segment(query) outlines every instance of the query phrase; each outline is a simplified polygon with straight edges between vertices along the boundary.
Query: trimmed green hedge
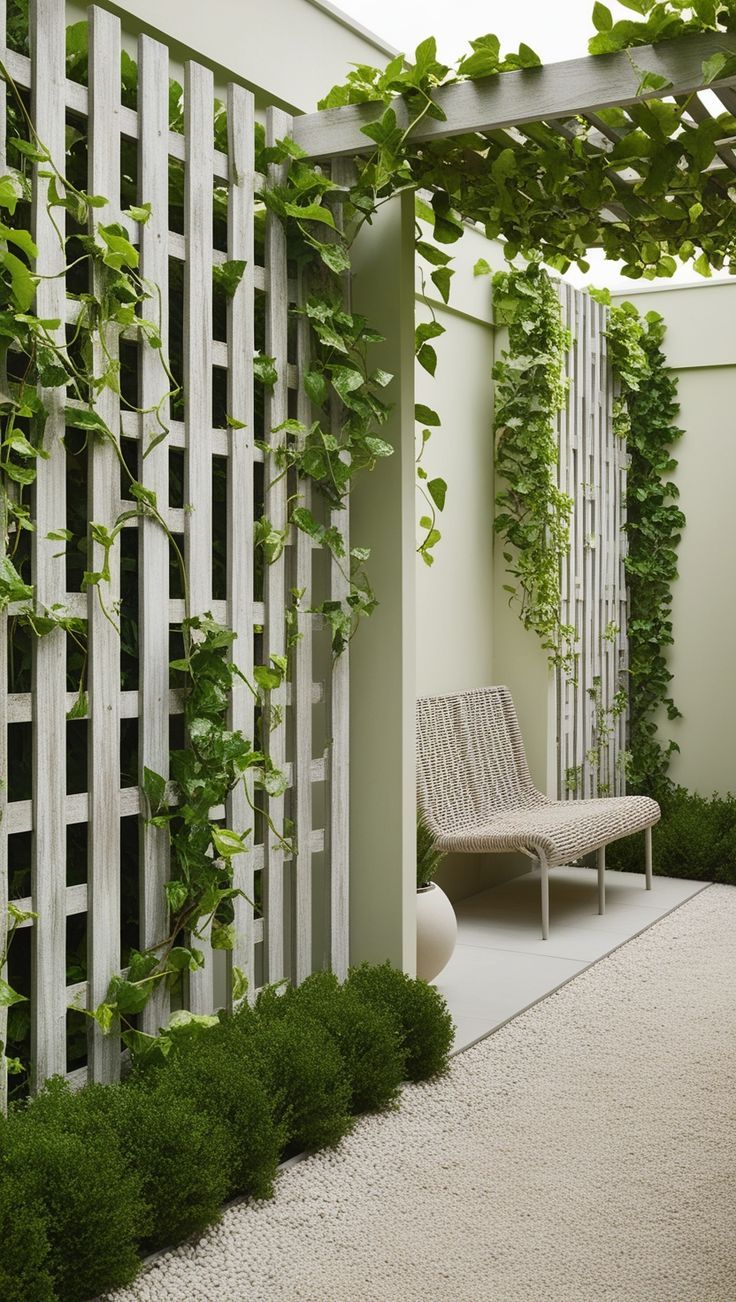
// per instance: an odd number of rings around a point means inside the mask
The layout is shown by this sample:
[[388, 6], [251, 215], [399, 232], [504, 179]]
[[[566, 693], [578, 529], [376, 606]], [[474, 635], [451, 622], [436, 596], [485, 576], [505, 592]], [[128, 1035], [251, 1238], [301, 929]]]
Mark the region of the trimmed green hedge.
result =
[[[662, 819], [653, 829], [653, 869], [656, 874], [689, 879], [736, 884], [736, 797], [732, 795], [704, 797], [679, 786], [661, 800]], [[606, 858], [609, 867], [631, 872], [644, 871], [644, 854], [641, 836], [633, 836], [613, 843], [607, 849]]]
[[357, 1113], [396, 1106], [401, 1080], [425, 1080], [446, 1070], [453, 1030], [447, 1007], [437, 990], [386, 965], [354, 969], [343, 986], [329, 973], [314, 974], [297, 989], [263, 991], [253, 1009], [247, 1005], [196, 1036], [182, 1038], [163, 1062], [139, 1066], [125, 1085], [90, 1085], [75, 1094], [59, 1077], [0, 1122], [0, 1298], [5, 1302], [82, 1302], [130, 1282], [140, 1269], [140, 1253], [178, 1242], [217, 1220], [225, 1197], [238, 1192], [261, 1198], [271, 1196], [278, 1163], [285, 1153], [336, 1145], [352, 1126]]

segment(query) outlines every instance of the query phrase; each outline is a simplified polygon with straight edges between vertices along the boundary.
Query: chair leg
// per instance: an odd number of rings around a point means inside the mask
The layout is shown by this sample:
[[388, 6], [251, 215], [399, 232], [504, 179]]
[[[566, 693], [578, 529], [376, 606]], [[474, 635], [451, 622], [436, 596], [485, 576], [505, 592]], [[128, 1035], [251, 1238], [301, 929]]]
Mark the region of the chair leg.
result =
[[652, 826], [645, 828], [645, 875], [646, 889], [651, 891], [652, 887]]
[[599, 915], [605, 914], [605, 846], [598, 848], [597, 855], [598, 891], [598, 909]]
[[545, 855], [540, 851], [539, 858], [541, 873], [541, 901], [542, 923], [542, 939], [546, 941], [549, 937], [549, 870]]

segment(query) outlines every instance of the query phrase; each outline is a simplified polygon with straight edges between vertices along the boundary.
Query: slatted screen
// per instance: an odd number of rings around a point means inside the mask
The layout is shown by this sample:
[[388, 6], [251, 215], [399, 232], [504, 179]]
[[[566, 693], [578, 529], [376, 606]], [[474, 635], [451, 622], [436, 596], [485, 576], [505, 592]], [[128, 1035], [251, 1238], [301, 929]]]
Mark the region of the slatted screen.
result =
[[626, 707], [616, 712], [616, 693], [626, 690], [627, 646], [627, 601], [624, 563], [626, 542], [624, 529], [627, 462], [626, 443], [614, 434], [612, 420], [614, 393], [606, 336], [607, 309], [582, 292], [561, 281], [558, 286], [564, 323], [571, 331], [573, 342], [567, 356], [568, 401], [559, 418], [559, 485], [573, 500], [570, 549], [562, 567], [562, 621], [576, 628], [577, 667], [574, 675], [559, 669], [556, 676], [558, 793], [559, 799], [625, 793], [623, 762], [626, 744]]
[[[100, 413], [121, 438], [139, 479], [155, 492], [168, 527], [182, 543], [189, 569], [189, 614], [207, 612], [236, 631], [235, 658], [244, 672], [286, 649], [285, 609], [295, 587], [306, 611], [316, 590], [339, 597], [342, 578], [307, 536], [290, 537], [281, 558], [260, 575], [253, 543], [254, 520], [262, 513], [283, 528], [290, 495], [309, 491], [273, 473], [271, 460], [255, 444], [288, 416], [311, 417], [299, 379], [310, 349], [306, 324], [291, 311], [302, 293], [279, 219], [258, 211], [253, 96], [238, 84], [227, 85], [228, 152], [215, 148], [213, 72], [192, 61], [183, 70], [184, 131], [169, 129], [169, 52], [147, 36], [137, 42], [137, 108], [121, 105], [121, 33], [119, 19], [100, 9], [90, 9], [88, 86], [66, 79], [64, 0], [31, 0], [31, 56], [6, 50], [6, 67], [29, 101], [36, 130], [63, 174], [67, 125], [88, 139], [88, 190], [109, 197], [103, 220], [114, 221], [121, 203], [121, 177], [136, 171], [137, 202], [153, 207], [148, 224], [130, 224], [144, 277], [161, 288], [164, 348], [171, 345], [167, 306], [180, 296], [183, 409], [162, 413], [170, 434], [143, 459], [152, 424], [106, 388], [98, 400]], [[46, 535], [68, 525], [71, 447], [65, 433], [63, 392], [48, 391], [47, 451], [35, 489], [32, 575], [39, 607], [59, 603], [88, 622], [88, 716], [70, 724], [65, 717], [75, 698], [67, 635], [58, 630], [34, 645], [32, 683], [16, 682], [8, 662], [7, 615], [1, 631], [0, 762], [9, 784], [0, 788], [0, 905], [10, 897], [39, 916], [19, 932], [11, 953], [9, 977], [28, 997], [32, 1078], [67, 1072], [74, 1081], [115, 1079], [120, 1069], [120, 1044], [68, 1008], [97, 1005], [132, 942], [150, 946], [166, 934], [167, 835], [143, 819], [139, 778], [144, 766], [166, 775], [171, 738], [180, 745], [182, 698], [170, 685], [169, 661], [186, 607], [172, 584], [168, 539], [151, 519], [131, 518], [112, 553], [107, 605], [121, 600], [122, 641], [101, 608], [95, 589], [85, 594], [63, 546]], [[236, 883], [261, 908], [236, 900], [237, 943], [231, 961], [246, 971], [252, 987], [287, 976], [298, 979], [327, 962], [342, 976], [347, 966], [347, 655], [332, 668], [326, 633], [302, 613], [288, 682], [273, 695], [284, 719], [268, 736], [271, 756], [290, 776], [286, 796], [271, 800], [269, 812], [279, 828], [287, 816], [294, 821], [294, 859], [266, 827], [250, 852], [234, 859]], [[63, 253], [44, 208], [44, 178], [36, 179], [34, 229], [39, 251], [39, 315], [72, 324], [79, 309], [65, 285]], [[87, 519], [110, 526], [126, 505], [114, 450], [100, 441], [73, 452], [87, 486]], [[137, 407], [152, 408], [166, 389], [156, 354], [128, 331], [120, 343], [137, 375]], [[224, 330], [215, 320], [212, 267], [229, 259], [244, 259], [247, 271], [227, 306]], [[191, 979], [188, 999], [195, 1012], [215, 1005], [215, 965], [208, 949], [204, 968]], [[256, 709], [250, 690], [240, 684], [231, 695], [230, 724], [253, 737]], [[219, 815], [238, 831], [252, 826], [251, 793], [237, 788]], [[275, 358], [279, 380], [259, 403], [252, 362], [257, 347]], [[167, 996], [160, 990], [141, 1016], [141, 1029], [155, 1031], [168, 1016]], [[173, 168], [183, 169], [183, 223], [170, 220], [170, 180]], [[70, 747], [86, 747], [86, 779], [69, 785]], [[270, 143], [289, 133], [290, 118], [269, 109], [265, 130]], [[213, 191], [226, 207], [226, 247], [213, 235]], [[12, 763], [28, 750], [31, 790], [19, 791]], [[213, 551], [224, 553], [225, 590], [213, 591]], [[245, 423], [246, 429], [228, 429], [224, 411]], [[131, 940], [131, 907], [138, 920]]]

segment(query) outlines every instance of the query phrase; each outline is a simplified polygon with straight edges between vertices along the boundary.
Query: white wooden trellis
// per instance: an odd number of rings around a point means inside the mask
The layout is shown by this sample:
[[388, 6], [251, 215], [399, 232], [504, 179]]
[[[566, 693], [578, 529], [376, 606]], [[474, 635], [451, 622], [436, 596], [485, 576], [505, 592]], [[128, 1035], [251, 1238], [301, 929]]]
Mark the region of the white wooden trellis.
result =
[[[561, 566], [562, 622], [575, 628], [576, 666], [574, 672], [558, 669], [554, 684], [557, 712], [557, 773], [558, 799], [625, 793], [624, 761], [627, 711], [612, 711], [616, 692], [626, 689], [627, 647], [627, 595], [625, 566], [627, 446], [613, 430], [614, 380], [608, 358], [607, 328], [608, 310], [585, 293], [561, 281], [558, 286], [564, 324], [573, 337], [566, 359], [568, 397], [558, 421], [559, 443], [558, 484], [573, 501], [569, 551]], [[603, 728], [600, 732], [596, 714], [603, 710]]]
[[[166, 834], [146, 825], [140, 787], [121, 787], [120, 720], [138, 719], [140, 764], [168, 776], [169, 722], [184, 709], [180, 693], [169, 688], [169, 635], [186, 614], [211, 613], [238, 633], [233, 656], [247, 675], [253, 670], [255, 630], [264, 629], [264, 658], [285, 651], [285, 613], [291, 587], [303, 589], [302, 607], [310, 605], [316, 548], [306, 536], [289, 537], [282, 557], [267, 569], [263, 603], [254, 599], [254, 476], [265, 455], [255, 444], [253, 363], [256, 294], [266, 295], [267, 351], [276, 358], [279, 379], [266, 404], [265, 433], [288, 416], [290, 392], [302, 421], [312, 416], [299, 377], [308, 360], [308, 330], [299, 322], [296, 361], [287, 357], [287, 320], [303, 288], [289, 277], [285, 237], [277, 218], [267, 215], [265, 267], [255, 264], [253, 196], [264, 180], [254, 172], [254, 96], [236, 83], [227, 86], [228, 152], [214, 149], [212, 72], [193, 61], [185, 65], [183, 135], [168, 130], [168, 48], [144, 35], [138, 40], [138, 110], [120, 104], [120, 20], [95, 6], [89, 12], [89, 89], [65, 77], [65, 14], [63, 0], [31, 0], [31, 58], [5, 49], [4, 61], [17, 86], [30, 91], [35, 129], [63, 173], [67, 110], [89, 121], [89, 190], [109, 197], [101, 219], [110, 222], [120, 211], [120, 137], [138, 141], [138, 202], [153, 207], [149, 223], [131, 227], [145, 278], [159, 286], [166, 306], [169, 259], [184, 262], [184, 420], [169, 420], [169, 436], [146, 456], [153, 420], [127, 410], [105, 389], [97, 407], [109, 426], [138, 443], [138, 477], [157, 494], [159, 509], [173, 533], [184, 535], [190, 585], [189, 611], [168, 593], [169, 549], [164, 533], [151, 520], [132, 519], [125, 527], [138, 530], [140, 690], [120, 690], [120, 643], [93, 593], [68, 592], [61, 546], [46, 535], [66, 526], [63, 392], [46, 393], [48, 461], [41, 462], [35, 494], [32, 575], [40, 605], [60, 604], [89, 623], [89, 779], [86, 793], [66, 794], [66, 714], [76, 695], [67, 689], [65, 634], [52, 633], [36, 645], [32, 693], [7, 693], [4, 638], [0, 655], [0, 762], [7, 756], [7, 724], [30, 724], [33, 731], [33, 798], [6, 802], [0, 835], [0, 906], [7, 892], [7, 838], [32, 832], [31, 895], [16, 902], [39, 913], [32, 927], [32, 1069], [36, 1084], [57, 1071], [75, 1081], [116, 1079], [120, 1066], [119, 1041], [91, 1029], [88, 1066], [68, 1073], [66, 1009], [96, 1005], [120, 964], [120, 819], [140, 816], [140, 944], [161, 940], [167, 923], [163, 888], [170, 871]], [[236, 944], [231, 962], [246, 971], [252, 986], [287, 975], [301, 979], [326, 959], [341, 976], [347, 967], [348, 799], [347, 744], [347, 656], [333, 672], [329, 655], [318, 656], [318, 627], [303, 613], [291, 680], [275, 696], [285, 721], [269, 735], [270, 755], [288, 774], [287, 796], [268, 801], [277, 828], [286, 812], [295, 820], [294, 859], [268, 828], [261, 843], [234, 860], [235, 882], [248, 897], [235, 900]], [[62, 251], [44, 210], [44, 178], [36, 178], [34, 229], [43, 275], [36, 304], [42, 317], [72, 321], [76, 307], [66, 294]], [[109, 527], [121, 510], [118, 468], [110, 448], [99, 442], [89, 449], [89, 518]], [[227, 459], [227, 599], [212, 600], [212, 459]], [[212, 338], [212, 267], [228, 258], [245, 260], [247, 270], [228, 307], [227, 342]], [[66, 984], [66, 919], [81, 913], [88, 915], [87, 981]], [[66, 885], [66, 828], [88, 824], [88, 874], [82, 885]], [[152, 350], [138, 345], [140, 406], [155, 406], [167, 386]], [[184, 236], [168, 229], [168, 160], [185, 163]], [[207, 945], [205, 966], [190, 980], [189, 1005], [198, 1012], [214, 1007], [213, 954]], [[246, 429], [213, 427], [212, 366], [227, 369], [227, 409]], [[213, 185], [228, 187], [228, 253], [212, 248]], [[233, 791], [226, 808], [211, 811], [239, 831], [253, 825], [250, 788]], [[229, 724], [253, 736], [254, 702], [248, 688], [238, 684], [232, 695]], [[169, 506], [169, 447], [184, 453], [185, 509]], [[286, 521], [286, 484], [271, 485], [266, 462], [266, 511], [277, 528]], [[141, 1016], [141, 1029], [154, 1032], [168, 1017], [168, 995], [161, 989]], [[328, 743], [322, 755], [314, 755], [313, 705], [326, 704]], [[327, 901], [312, 886], [313, 857], [327, 852]], [[270, 141], [289, 133], [291, 119], [270, 109], [266, 126]], [[315, 912], [323, 906], [326, 953], [314, 949]], [[109, 605], [119, 594], [119, 554], [114, 553]], [[261, 874], [262, 916], [251, 904]], [[324, 802], [312, 798], [319, 783], [326, 785]], [[331, 594], [339, 596], [339, 576], [331, 575]], [[168, 328], [165, 306], [161, 332], [166, 347]]]

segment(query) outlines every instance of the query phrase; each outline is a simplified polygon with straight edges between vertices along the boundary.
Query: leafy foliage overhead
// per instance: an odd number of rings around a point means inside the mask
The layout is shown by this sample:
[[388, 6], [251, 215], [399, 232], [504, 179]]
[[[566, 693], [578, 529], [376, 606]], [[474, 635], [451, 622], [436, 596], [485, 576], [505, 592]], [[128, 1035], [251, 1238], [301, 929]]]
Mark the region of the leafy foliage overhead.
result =
[[[421, 43], [411, 64], [400, 54], [383, 69], [360, 65], [321, 102], [324, 109], [371, 101], [386, 105], [381, 117], [363, 127], [376, 150], [358, 162], [358, 178], [350, 196], [362, 214], [401, 187], [412, 186], [432, 192], [435, 240], [449, 245], [461, 237], [461, 218], [481, 223], [488, 238], [504, 237], [508, 256], [540, 254], [549, 265], [563, 271], [573, 263], [587, 270], [586, 253], [594, 247], [624, 264], [624, 273], [633, 278], [670, 277], [680, 262], [692, 262], [702, 275], [731, 264], [736, 236], [735, 176], [728, 140], [736, 137], [736, 102], [728, 88], [721, 92], [723, 111], [713, 118], [697, 94], [669, 99], [667, 80], [632, 61], [642, 98], [627, 108], [609, 108], [590, 115], [417, 143], [411, 129], [426, 116], [443, 119], [444, 111], [431, 97], [439, 87], [462, 80], [475, 80], [540, 65], [539, 57], [524, 43], [515, 54], [503, 56], [497, 36], [487, 35], [471, 42], [471, 51], [452, 69], [438, 61], [434, 37]], [[589, 45], [594, 56], [698, 32], [736, 31], [735, 0], [623, 0], [639, 17], [615, 23], [607, 6], [597, 2], [592, 16], [596, 31]], [[727, 48], [704, 61], [704, 87], [736, 74], [736, 57]], [[402, 95], [409, 109], [410, 126], [402, 130], [391, 103]]]

